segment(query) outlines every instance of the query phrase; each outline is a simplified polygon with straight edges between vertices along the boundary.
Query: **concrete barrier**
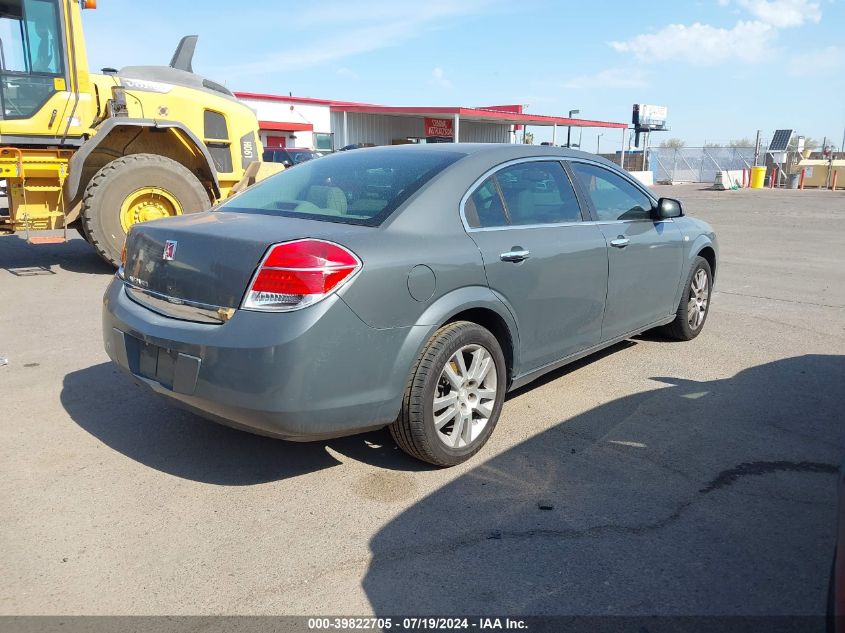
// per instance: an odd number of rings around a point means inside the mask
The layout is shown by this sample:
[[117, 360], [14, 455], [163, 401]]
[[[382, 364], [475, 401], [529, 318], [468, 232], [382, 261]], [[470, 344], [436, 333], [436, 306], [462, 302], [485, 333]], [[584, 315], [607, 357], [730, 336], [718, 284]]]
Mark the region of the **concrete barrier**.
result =
[[713, 188], [717, 190], [723, 190], [743, 187], [746, 177], [744, 174], [744, 170], [729, 170], [727, 171], [720, 171], [716, 172], [716, 176]]
[[630, 171], [629, 174], [631, 175], [644, 185], [649, 187], [654, 185], [654, 173], [651, 171]]

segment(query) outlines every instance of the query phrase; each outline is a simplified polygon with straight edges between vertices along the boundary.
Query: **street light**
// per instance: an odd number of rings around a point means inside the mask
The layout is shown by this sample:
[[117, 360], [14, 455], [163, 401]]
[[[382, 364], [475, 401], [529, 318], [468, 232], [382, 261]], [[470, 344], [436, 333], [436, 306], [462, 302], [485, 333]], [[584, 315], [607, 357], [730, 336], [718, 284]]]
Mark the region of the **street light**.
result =
[[[567, 133], [567, 142], [566, 147], [570, 149], [571, 143], [571, 126], [568, 126]], [[579, 108], [574, 110], [570, 110], [568, 118], [572, 118], [576, 114], [580, 113]]]
[[600, 140], [604, 133], [602, 132], [603, 133], [598, 133], [597, 138], [597, 149], [596, 154], [600, 154]]

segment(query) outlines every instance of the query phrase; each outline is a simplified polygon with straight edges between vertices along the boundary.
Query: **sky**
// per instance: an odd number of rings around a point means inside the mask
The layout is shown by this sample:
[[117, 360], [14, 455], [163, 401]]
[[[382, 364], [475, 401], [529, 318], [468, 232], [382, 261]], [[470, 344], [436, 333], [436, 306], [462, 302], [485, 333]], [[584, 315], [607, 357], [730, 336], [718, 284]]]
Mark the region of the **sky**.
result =
[[[200, 35], [193, 70], [236, 90], [396, 105], [429, 106], [478, 106], [522, 103], [528, 112], [563, 116], [577, 108], [583, 118], [629, 122], [634, 102], [667, 106], [669, 132], [652, 134], [652, 143], [675, 136], [690, 146], [754, 137], [758, 128], [767, 139], [775, 129], [790, 128], [820, 141], [825, 135], [841, 146], [845, 124], [845, 0], [657, 0], [641, 1], [491, 0], [313, 0], [294, 2], [279, 0], [202, 0], [101, 0], [97, 10], [83, 12], [91, 68], [168, 63], [180, 38], [188, 33]], [[622, 145], [621, 131], [585, 129], [580, 140], [585, 150], [613, 151]], [[536, 127], [535, 142], [550, 140], [551, 129]]]

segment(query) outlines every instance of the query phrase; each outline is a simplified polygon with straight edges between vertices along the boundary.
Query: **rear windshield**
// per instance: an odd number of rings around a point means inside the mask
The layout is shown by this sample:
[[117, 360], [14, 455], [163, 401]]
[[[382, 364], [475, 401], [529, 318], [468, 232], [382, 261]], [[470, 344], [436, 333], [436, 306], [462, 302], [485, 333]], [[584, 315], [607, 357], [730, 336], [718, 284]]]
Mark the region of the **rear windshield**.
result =
[[465, 155], [457, 152], [416, 150], [408, 152], [385, 149], [365, 149], [348, 151], [305, 162], [257, 184], [221, 206], [220, 210], [249, 213], [255, 213], [374, 226], [378, 225], [415, 192], [437, 174]]

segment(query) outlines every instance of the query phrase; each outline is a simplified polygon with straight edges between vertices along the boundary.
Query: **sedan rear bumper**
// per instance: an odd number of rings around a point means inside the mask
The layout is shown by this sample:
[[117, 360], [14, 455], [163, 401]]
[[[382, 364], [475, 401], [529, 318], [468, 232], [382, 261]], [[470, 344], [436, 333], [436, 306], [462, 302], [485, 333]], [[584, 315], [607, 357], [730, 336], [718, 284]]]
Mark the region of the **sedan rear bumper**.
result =
[[384, 426], [394, 421], [400, 406], [402, 391], [415, 356], [406, 350], [415, 350], [416, 343], [409, 341], [425, 334], [415, 328], [373, 329], [363, 323], [339, 297], [333, 296], [307, 309], [285, 313], [266, 313], [238, 310], [229, 321], [218, 325], [173, 319], [156, 313], [132, 301], [126, 294], [123, 282], [115, 278], [104, 296], [103, 321], [104, 346], [111, 359], [139, 382], [175, 404], [220, 423], [261, 434], [292, 440], [306, 441], [346, 435]]

